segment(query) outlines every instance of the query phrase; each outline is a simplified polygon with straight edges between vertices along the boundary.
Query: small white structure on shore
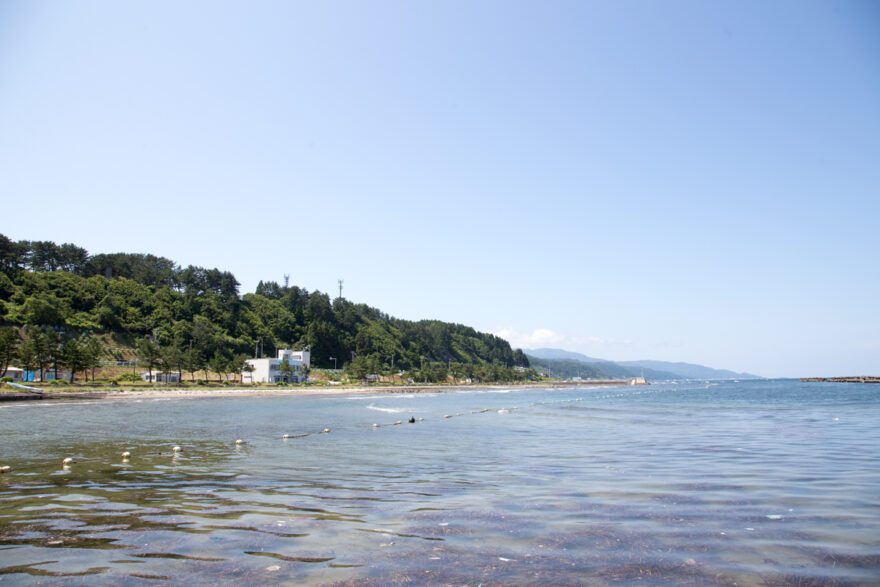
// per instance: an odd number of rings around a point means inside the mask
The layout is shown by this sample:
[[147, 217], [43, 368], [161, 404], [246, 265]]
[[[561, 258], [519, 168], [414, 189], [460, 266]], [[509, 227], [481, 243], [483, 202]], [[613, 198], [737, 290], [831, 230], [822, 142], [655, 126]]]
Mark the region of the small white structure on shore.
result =
[[145, 371], [140, 374], [142, 380], [153, 383], [180, 383], [180, 374], [177, 372], [166, 372], [152, 371], [154, 372]]
[[[247, 364], [252, 367], [253, 371], [242, 371], [241, 376], [242, 383], [275, 383], [279, 382], [296, 383], [305, 381], [307, 377], [304, 371], [310, 367], [310, 350], [294, 351], [287, 349], [278, 349], [276, 358], [247, 359]], [[282, 371], [281, 367], [285, 359], [291, 370], [286, 373]]]
[[23, 373], [24, 373], [23, 369], [12, 367], [8, 367], [6, 372], [4, 376], [9, 377], [15, 382], [19, 382], [23, 380]]

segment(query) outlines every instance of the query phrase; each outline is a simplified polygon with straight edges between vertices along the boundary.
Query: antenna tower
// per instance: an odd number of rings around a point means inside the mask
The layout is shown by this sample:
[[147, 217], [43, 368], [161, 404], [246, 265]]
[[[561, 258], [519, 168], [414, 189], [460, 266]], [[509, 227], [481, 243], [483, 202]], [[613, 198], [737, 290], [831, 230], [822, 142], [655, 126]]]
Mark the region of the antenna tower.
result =
[[338, 280], [339, 292], [339, 298], [342, 298], [343, 280], [341, 279]]
[[284, 287], [287, 288], [288, 288], [289, 284], [289, 278], [290, 278], [289, 274], [284, 274]]

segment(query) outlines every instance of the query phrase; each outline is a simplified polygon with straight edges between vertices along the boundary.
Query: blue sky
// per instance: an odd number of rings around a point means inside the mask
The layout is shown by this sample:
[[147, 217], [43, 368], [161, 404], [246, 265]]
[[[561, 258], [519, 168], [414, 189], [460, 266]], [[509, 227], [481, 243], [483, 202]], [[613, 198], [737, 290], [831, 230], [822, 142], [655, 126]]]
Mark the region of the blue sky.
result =
[[553, 346], [603, 358], [679, 360], [773, 376], [880, 374], [880, 235], [880, 8], [876, 2], [547, 2], [35, 2], [0, 2], [0, 192], [3, 233], [12, 238], [72, 242], [96, 252], [151, 252], [180, 262], [230, 270], [250, 292], [262, 278], [332, 293], [342, 277], [345, 297], [408, 319], [437, 318], [500, 334], [519, 347]]

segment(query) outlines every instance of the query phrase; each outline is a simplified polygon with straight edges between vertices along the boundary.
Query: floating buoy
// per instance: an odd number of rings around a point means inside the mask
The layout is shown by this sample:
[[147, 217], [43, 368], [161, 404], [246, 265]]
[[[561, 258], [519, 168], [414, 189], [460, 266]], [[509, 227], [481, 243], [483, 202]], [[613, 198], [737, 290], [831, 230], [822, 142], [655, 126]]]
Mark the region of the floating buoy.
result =
[[393, 424], [395, 425], [399, 425], [402, 424], [402, 421], [397, 421]]
[[328, 428], [324, 428], [322, 432], [326, 434], [326, 433], [330, 433], [332, 431]]
[[62, 464], [64, 466], [74, 463], [74, 459], [71, 457], [67, 457], [63, 459]]
[[245, 444], [245, 441], [241, 439], [237, 439], [235, 442], [236, 445], [241, 445]]
[[11, 471], [11, 467], [9, 466], [0, 466], [0, 474], [3, 474]]
[[447, 414], [448, 415], [444, 415], [443, 417], [448, 419], [449, 418], [453, 417], [451, 416]]
[[376, 423], [372, 424], [373, 429], [374, 428], [376, 428], [380, 427], [380, 425]]
[[180, 446], [175, 446], [172, 448], [172, 452], [174, 453], [178, 453], [182, 450]]
[[420, 422], [424, 421], [424, 418], [421, 417], [417, 420]]
[[288, 434], [283, 434], [282, 437], [282, 439], [286, 439], [290, 438], [290, 435]]
[[125, 452], [121, 453], [121, 456], [123, 460], [127, 460], [131, 455], [132, 454], [128, 451], [123, 451]]

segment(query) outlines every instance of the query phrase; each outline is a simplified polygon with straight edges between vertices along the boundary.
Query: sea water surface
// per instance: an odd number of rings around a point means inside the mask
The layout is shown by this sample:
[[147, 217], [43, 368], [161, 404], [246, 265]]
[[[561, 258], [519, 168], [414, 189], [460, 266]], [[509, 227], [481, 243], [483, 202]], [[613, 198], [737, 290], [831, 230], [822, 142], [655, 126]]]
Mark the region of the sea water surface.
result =
[[447, 391], [443, 393], [19, 403], [0, 405], [0, 463], [13, 469], [0, 476], [0, 584], [118, 585], [315, 584], [604, 585], [641, 583], [660, 585], [878, 585], [880, 575], [880, 385], [763, 380], [736, 382], [674, 382], [632, 387]]

